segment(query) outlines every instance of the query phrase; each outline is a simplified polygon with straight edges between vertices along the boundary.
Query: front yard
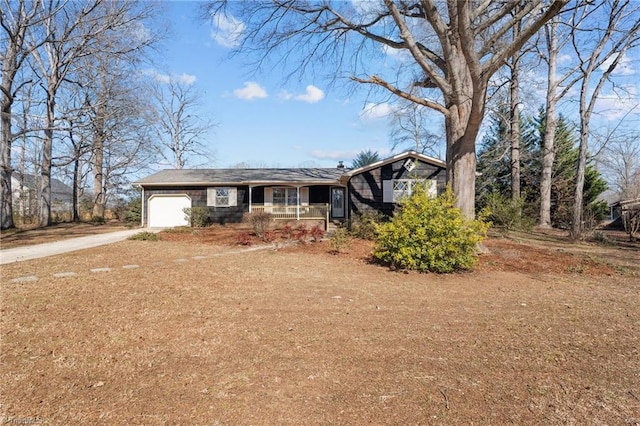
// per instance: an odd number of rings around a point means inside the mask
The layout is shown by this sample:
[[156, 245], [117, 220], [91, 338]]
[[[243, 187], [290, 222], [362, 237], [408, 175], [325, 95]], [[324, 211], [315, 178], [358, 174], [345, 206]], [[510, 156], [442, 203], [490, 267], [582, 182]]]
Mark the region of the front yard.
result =
[[[616, 264], [594, 254], [571, 254], [569, 247], [542, 242], [535, 246], [493, 239], [476, 272], [446, 275], [391, 272], [366, 261], [367, 243], [353, 242], [343, 255], [330, 254], [326, 242], [280, 249], [245, 251], [199, 235], [172, 234], [163, 241], [129, 241], [94, 249], [1, 267], [1, 421], [29, 420], [45, 424], [197, 424], [540, 424], [640, 424], [640, 276], [637, 269]], [[618, 251], [632, 267], [637, 251]]]

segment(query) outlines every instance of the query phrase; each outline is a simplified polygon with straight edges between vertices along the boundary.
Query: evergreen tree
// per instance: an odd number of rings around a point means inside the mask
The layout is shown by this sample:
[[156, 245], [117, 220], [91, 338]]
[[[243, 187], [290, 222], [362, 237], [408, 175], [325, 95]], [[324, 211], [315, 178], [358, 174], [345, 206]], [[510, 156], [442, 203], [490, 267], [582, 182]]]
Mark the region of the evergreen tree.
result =
[[358, 168], [363, 167], [381, 160], [381, 159], [377, 151], [373, 151], [369, 149], [368, 150], [364, 150], [357, 154], [357, 156], [353, 159], [352, 164], [352, 168]]
[[[511, 171], [509, 154], [508, 123], [505, 107], [500, 109], [489, 118], [491, 125], [482, 142], [478, 157], [478, 170], [481, 174], [477, 179], [477, 202], [479, 207], [485, 207], [490, 201], [494, 203], [497, 195], [502, 200], [510, 200], [510, 175]], [[551, 214], [552, 226], [566, 228], [571, 225], [578, 158], [576, 127], [560, 114], [558, 118], [554, 142], [555, 157], [552, 176], [551, 205]], [[523, 207], [522, 215], [534, 221], [539, 211], [539, 202], [542, 157], [546, 114], [542, 107], [535, 116], [523, 117], [521, 125], [521, 202]], [[588, 217], [596, 221], [603, 218], [606, 210], [601, 203], [596, 202], [597, 197], [606, 189], [606, 183], [594, 166], [590, 163], [586, 173], [583, 206]]]

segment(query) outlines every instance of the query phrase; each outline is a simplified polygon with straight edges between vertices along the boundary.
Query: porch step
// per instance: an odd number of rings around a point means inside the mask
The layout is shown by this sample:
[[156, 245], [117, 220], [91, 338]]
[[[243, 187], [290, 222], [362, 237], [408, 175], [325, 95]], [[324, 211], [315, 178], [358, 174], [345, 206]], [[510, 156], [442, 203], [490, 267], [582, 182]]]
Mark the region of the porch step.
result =
[[342, 226], [343, 222], [344, 221], [336, 220], [331, 220], [327, 222], [327, 227], [326, 231], [329, 235], [330, 234], [334, 232], [340, 227]]

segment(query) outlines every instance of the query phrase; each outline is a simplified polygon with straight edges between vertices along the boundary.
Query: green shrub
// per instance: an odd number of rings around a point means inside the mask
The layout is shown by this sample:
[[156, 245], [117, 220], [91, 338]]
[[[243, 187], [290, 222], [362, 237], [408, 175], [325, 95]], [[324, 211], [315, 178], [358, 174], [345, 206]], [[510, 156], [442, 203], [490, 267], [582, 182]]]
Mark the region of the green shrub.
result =
[[139, 225], [141, 223], [142, 213], [142, 202], [141, 195], [136, 195], [138, 196], [132, 198], [125, 207], [124, 220], [127, 224], [135, 225]]
[[144, 241], [158, 241], [160, 240], [160, 236], [156, 233], [149, 232], [145, 231], [141, 232], [133, 235], [128, 238], [129, 240]]
[[260, 238], [263, 238], [265, 234], [269, 229], [270, 224], [272, 220], [272, 215], [269, 213], [261, 211], [246, 214], [243, 220], [251, 225], [255, 235]]
[[369, 240], [374, 240], [376, 239], [379, 226], [385, 221], [385, 217], [382, 213], [375, 211], [364, 211], [366, 212], [359, 213], [351, 220], [349, 226], [350, 234], [354, 237]]
[[332, 249], [334, 253], [338, 253], [342, 252], [343, 248], [349, 243], [351, 237], [349, 232], [347, 228], [341, 226], [334, 231], [330, 237], [329, 242]]
[[525, 202], [523, 198], [517, 200], [513, 200], [497, 192], [493, 192], [486, 197], [486, 208], [488, 211], [488, 217], [494, 226], [501, 228], [506, 231], [531, 229], [533, 226], [533, 220], [523, 215], [523, 211], [525, 206]]
[[102, 216], [97, 216], [95, 215], [90, 218], [89, 222], [94, 225], [104, 225], [105, 223], [105, 218]]
[[206, 207], [192, 207], [190, 208], [184, 208], [183, 211], [185, 214], [185, 219], [190, 223], [192, 227], [206, 227], [209, 223], [209, 209]]
[[476, 247], [485, 237], [490, 224], [480, 219], [471, 220], [464, 218], [460, 210], [454, 207], [454, 195], [450, 189], [436, 199], [430, 199], [422, 188], [418, 188], [411, 197], [403, 200], [399, 210], [390, 222], [379, 226], [377, 239], [373, 254], [375, 258], [395, 269], [401, 269], [447, 273], [463, 269], [470, 269], [477, 261]]

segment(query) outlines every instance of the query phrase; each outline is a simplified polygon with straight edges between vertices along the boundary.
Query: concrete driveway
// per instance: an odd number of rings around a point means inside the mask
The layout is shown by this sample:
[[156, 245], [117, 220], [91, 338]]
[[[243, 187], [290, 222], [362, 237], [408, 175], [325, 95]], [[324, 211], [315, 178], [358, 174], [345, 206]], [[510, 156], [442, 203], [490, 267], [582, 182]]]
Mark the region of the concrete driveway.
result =
[[145, 229], [138, 229], [119, 231], [68, 239], [50, 243], [40, 244], [0, 250], [0, 265], [4, 264], [35, 259], [104, 245], [113, 243], [124, 240], [131, 236], [144, 231], [149, 232], [159, 232], [161, 228]]

